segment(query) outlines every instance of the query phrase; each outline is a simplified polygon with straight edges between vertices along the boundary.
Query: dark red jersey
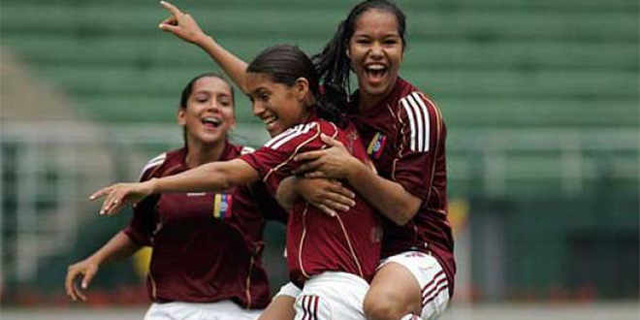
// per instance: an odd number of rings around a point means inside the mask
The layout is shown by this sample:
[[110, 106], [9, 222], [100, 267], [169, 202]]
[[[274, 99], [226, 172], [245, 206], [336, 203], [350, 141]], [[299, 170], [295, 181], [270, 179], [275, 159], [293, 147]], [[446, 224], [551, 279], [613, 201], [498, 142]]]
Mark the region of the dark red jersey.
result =
[[[246, 308], [264, 308], [270, 300], [267, 276], [261, 264], [261, 254], [263, 246], [262, 234], [266, 218], [285, 220], [286, 214], [269, 196], [264, 195], [266, 191], [262, 183], [250, 186], [239, 187], [224, 193], [167, 193], [148, 197], [136, 206], [131, 223], [124, 231], [137, 244], [152, 246], [153, 250], [147, 284], [149, 295], [153, 301], [212, 302], [229, 299]], [[184, 148], [163, 154], [151, 160], [143, 170], [141, 181], [172, 175], [188, 170], [185, 160], [186, 152]], [[228, 160], [236, 158], [249, 149], [227, 143], [220, 160]], [[261, 199], [257, 204], [253, 199]]]
[[[356, 199], [356, 205], [347, 212], [334, 217], [329, 216], [303, 200], [298, 201], [290, 212], [287, 228], [287, 262], [292, 282], [300, 286], [311, 276], [327, 271], [340, 271], [357, 275], [368, 281], [372, 278], [379, 258], [381, 234], [378, 214], [359, 195]], [[274, 193], [282, 180], [291, 175], [291, 171], [301, 165], [292, 159], [296, 154], [326, 147], [319, 137], [322, 133], [341, 141], [355, 157], [364, 162], [369, 161], [355, 128], [351, 124], [345, 129], [339, 129], [334, 123], [315, 118], [310, 121], [292, 128], [273, 138], [255, 152], [240, 157], [257, 170], [270, 191]]]
[[451, 228], [447, 218], [447, 198], [445, 148], [446, 128], [440, 112], [434, 103], [424, 94], [411, 84], [399, 78], [390, 94], [386, 99], [370, 110], [357, 111], [357, 101], [353, 102], [349, 116], [356, 126], [367, 148], [368, 155], [374, 163], [379, 175], [402, 185], [405, 190], [422, 200], [422, 204], [414, 218], [404, 226], [399, 226], [387, 219], [383, 219], [384, 233], [382, 256], [386, 257], [410, 250], [418, 250], [432, 253], [443, 265], [452, 291], [456, 269], [453, 254], [453, 240]]

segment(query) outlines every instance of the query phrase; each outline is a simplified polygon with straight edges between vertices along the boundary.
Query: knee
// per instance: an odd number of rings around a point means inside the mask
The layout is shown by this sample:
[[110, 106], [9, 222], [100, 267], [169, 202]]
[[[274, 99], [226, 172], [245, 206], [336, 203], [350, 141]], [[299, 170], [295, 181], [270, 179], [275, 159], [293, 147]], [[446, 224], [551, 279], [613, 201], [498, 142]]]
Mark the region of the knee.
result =
[[366, 318], [370, 320], [396, 320], [407, 314], [409, 310], [400, 303], [400, 301], [389, 295], [372, 295], [366, 294], [363, 307]]

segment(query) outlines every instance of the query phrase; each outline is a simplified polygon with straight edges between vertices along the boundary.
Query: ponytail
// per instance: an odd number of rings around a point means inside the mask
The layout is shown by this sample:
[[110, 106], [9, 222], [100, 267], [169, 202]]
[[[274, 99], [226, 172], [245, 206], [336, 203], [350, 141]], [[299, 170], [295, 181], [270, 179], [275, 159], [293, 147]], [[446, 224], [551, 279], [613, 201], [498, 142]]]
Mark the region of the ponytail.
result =
[[334, 37], [327, 44], [321, 53], [316, 54], [312, 58], [316, 71], [321, 81], [326, 88], [333, 87], [334, 89], [341, 88], [341, 92], [345, 94], [344, 100], [347, 101], [347, 96], [350, 91], [350, 83], [349, 79], [350, 67], [350, 60], [346, 53], [348, 49], [348, 43], [350, 36], [346, 34], [345, 27], [348, 21], [346, 20], [340, 23]]

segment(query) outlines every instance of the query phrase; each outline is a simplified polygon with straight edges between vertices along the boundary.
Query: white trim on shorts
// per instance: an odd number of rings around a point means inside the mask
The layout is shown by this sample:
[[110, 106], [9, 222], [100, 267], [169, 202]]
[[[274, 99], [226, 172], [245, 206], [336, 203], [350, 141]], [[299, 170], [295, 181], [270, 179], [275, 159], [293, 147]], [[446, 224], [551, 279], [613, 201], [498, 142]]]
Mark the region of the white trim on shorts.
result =
[[448, 280], [444, 271], [437, 259], [429, 254], [418, 251], [408, 251], [386, 258], [380, 262], [378, 269], [391, 262], [399, 264], [409, 270], [417, 281], [421, 289], [422, 305], [421, 318], [425, 320], [436, 319], [445, 311], [450, 298], [449, 295]]
[[257, 319], [263, 310], [256, 310], [244, 309], [230, 300], [217, 301], [219, 302], [203, 303], [177, 302], [159, 303], [153, 303], [144, 316], [144, 320], [175, 320], [173, 319], [190, 320], [215, 319], [220, 320], [252, 320]]

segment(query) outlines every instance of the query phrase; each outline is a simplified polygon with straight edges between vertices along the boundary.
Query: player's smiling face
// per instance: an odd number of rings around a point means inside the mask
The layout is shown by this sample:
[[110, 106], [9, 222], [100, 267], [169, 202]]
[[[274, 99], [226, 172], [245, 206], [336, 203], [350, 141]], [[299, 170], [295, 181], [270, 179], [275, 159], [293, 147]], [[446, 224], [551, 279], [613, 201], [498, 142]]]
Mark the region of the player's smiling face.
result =
[[257, 73], [249, 72], [247, 75], [247, 87], [252, 104], [254, 115], [260, 119], [264, 124], [267, 131], [273, 137], [302, 122], [307, 114], [304, 104], [304, 98], [306, 91], [302, 92], [297, 84], [291, 86], [273, 81], [270, 75], [262, 73]]
[[398, 71], [403, 58], [404, 45], [398, 30], [398, 21], [393, 13], [377, 9], [370, 9], [359, 16], [355, 23], [354, 33], [349, 42], [348, 55], [351, 61], [351, 65], [358, 79], [360, 94], [375, 97], [385, 96], [392, 90], [398, 76]]
[[206, 76], [197, 80], [193, 85], [191, 94], [188, 99], [186, 108], [179, 109], [178, 114], [178, 123], [186, 128], [187, 140], [196, 141], [203, 143], [216, 143], [226, 139], [228, 131], [235, 126], [235, 118], [233, 100], [231, 89], [228, 83], [217, 77]]

